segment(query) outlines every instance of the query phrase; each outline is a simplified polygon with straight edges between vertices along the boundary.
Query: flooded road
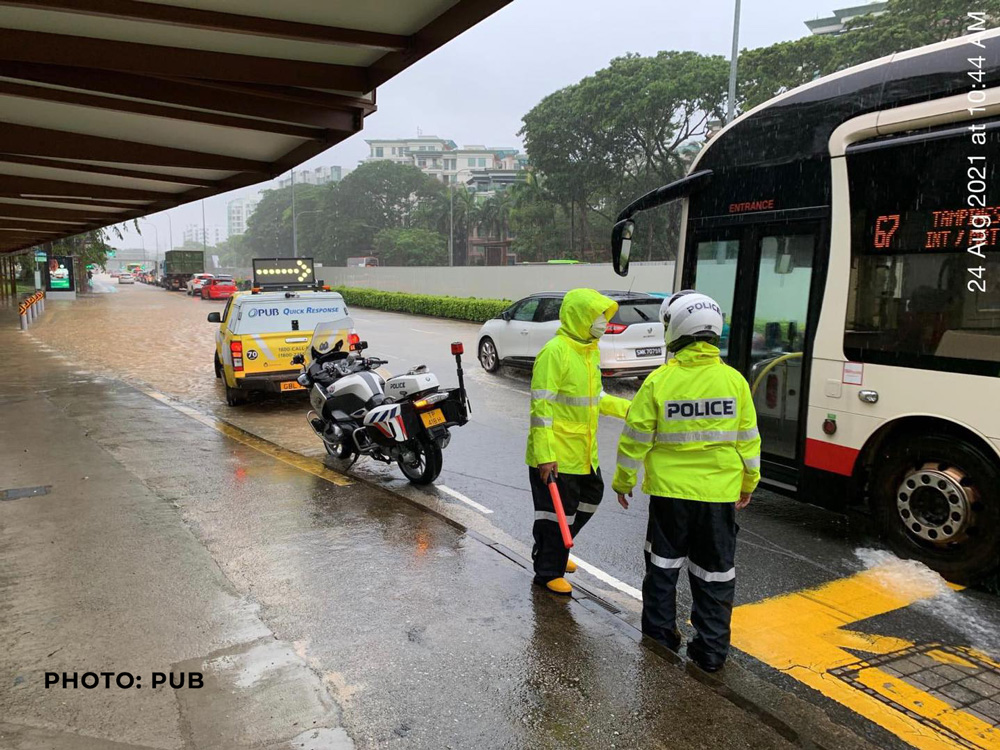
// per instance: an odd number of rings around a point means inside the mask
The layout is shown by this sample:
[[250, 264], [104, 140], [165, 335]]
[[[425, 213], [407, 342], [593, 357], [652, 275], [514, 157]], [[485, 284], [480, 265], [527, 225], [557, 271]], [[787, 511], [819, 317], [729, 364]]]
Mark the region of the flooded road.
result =
[[[740, 519], [735, 660], [776, 687], [814, 701], [882, 747], [960, 747], [954, 737], [973, 737], [972, 747], [1000, 747], [995, 729], [1000, 723], [999, 615], [996, 598], [977, 592], [955, 592], [933, 573], [883, 552], [865, 517], [837, 515], [760, 490]], [[205, 318], [224, 305], [139, 284], [68, 303], [52, 305], [32, 335], [80, 370], [123, 380], [160, 392], [197, 411], [217, 417], [308, 457], [325, 458], [325, 452], [304, 420], [307, 405], [302, 393], [273, 397], [236, 408], [226, 407], [221, 382], [214, 377], [212, 361], [216, 326]], [[351, 471], [528, 555], [532, 515], [523, 456], [527, 428], [528, 384], [525, 373], [486, 374], [471, 356], [465, 364], [473, 421], [454, 432], [436, 488], [417, 489], [405, 483], [397, 468], [361, 462]], [[638, 622], [647, 500], [637, 493], [630, 511], [620, 509], [608, 487], [601, 508], [573, 550], [582, 563], [579, 579], [620, 607], [629, 622]], [[455, 384], [454, 365], [447, 345], [459, 340], [473, 353], [478, 325], [363, 310], [351, 310], [360, 335], [371, 344], [370, 354], [388, 359], [393, 372], [426, 363], [445, 385]], [[601, 464], [611, 472], [620, 425], [604, 419], [600, 436]], [[816, 644], [828, 644], [805, 669], [794, 645], [811, 632]], [[608, 386], [626, 397], [632, 390], [627, 383]], [[689, 606], [686, 584], [682, 582], [681, 608]], [[776, 641], [775, 628], [795, 626]], [[998, 682], [997, 693], [984, 692], [991, 679]], [[944, 683], [937, 667], [950, 668]], [[868, 683], [881, 679], [877, 691]]]

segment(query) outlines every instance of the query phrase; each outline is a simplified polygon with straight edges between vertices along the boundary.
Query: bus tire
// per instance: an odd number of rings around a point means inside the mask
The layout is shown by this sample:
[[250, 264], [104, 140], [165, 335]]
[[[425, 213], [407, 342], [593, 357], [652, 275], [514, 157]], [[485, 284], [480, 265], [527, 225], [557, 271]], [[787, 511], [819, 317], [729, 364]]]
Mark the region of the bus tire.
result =
[[958, 583], [973, 583], [990, 577], [1000, 565], [1000, 473], [995, 459], [971, 443], [948, 436], [925, 436], [893, 444], [880, 458], [873, 482], [873, 508], [889, 547], [900, 557], [920, 560], [949, 580]]

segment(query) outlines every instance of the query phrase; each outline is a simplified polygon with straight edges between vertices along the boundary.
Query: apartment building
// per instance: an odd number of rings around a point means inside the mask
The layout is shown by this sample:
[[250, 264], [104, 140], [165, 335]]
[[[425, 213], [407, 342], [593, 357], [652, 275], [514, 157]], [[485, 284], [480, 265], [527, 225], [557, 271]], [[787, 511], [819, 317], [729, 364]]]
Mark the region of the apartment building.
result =
[[[310, 169], [298, 169], [294, 170], [295, 185], [307, 184], [312, 185], [320, 185], [332, 182], [339, 182], [342, 178], [342, 166], [332, 165], [330, 166], [321, 166]], [[293, 180], [290, 173], [279, 179], [279, 188], [286, 188], [290, 186]]]
[[364, 161], [392, 161], [396, 163], [413, 165], [430, 176], [447, 184], [461, 184], [477, 190], [487, 184], [499, 185], [485, 174], [497, 169], [510, 172], [522, 171], [527, 165], [527, 157], [514, 148], [479, 145], [466, 145], [459, 147], [454, 141], [434, 136], [419, 136], [411, 139], [371, 139], [366, 141], [370, 148], [370, 154]]
[[183, 239], [185, 243], [189, 243], [204, 244], [210, 246], [214, 246], [219, 244], [224, 241], [227, 237], [225, 230], [221, 225], [212, 224], [204, 227], [199, 224], [190, 224], [185, 226], [183, 233]]
[[260, 201], [261, 197], [258, 193], [253, 195], [247, 196], [230, 200], [227, 204], [227, 214], [228, 236], [243, 235], [246, 231], [248, 221], [250, 217], [256, 209]]

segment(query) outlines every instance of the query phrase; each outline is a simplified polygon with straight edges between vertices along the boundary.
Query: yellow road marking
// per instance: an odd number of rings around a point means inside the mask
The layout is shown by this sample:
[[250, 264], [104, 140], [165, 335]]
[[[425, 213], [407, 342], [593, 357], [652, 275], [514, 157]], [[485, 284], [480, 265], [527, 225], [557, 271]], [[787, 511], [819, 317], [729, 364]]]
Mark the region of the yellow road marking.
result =
[[[889, 731], [915, 747], [930, 750], [963, 747], [1000, 749], [1000, 732], [972, 714], [958, 710], [933, 695], [888, 672], [863, 662], [846, 648], [881, 656], [914, 646], [906, 640], [848, 630], [847, 626], [941, 594], [946, 589], [931, 577], [908, 575], [905, 563], [889, 564], [811, 589], [737, 607], [733, 616], [733, 646], [785, 673]], [[975, 667], [973, 663], [942, 651], [929, 651], [926, 655], [944, 664]], [[850, 680], [839, 677], [831, 671], [853, 664]], [[981, 654], [970, 652], [975, 658], [992, 665], [996, 664]]]
[[184, 405], [173, 401], [163, 394], [149, 389], [141, 389], [145, 394], [236, 441], [300, 470], [339, 486], [349, 486], [354, 483], [350, 478], [327, 467], [319, 460], [313, 459], [283, 448], [221, 420], [204, 414]]

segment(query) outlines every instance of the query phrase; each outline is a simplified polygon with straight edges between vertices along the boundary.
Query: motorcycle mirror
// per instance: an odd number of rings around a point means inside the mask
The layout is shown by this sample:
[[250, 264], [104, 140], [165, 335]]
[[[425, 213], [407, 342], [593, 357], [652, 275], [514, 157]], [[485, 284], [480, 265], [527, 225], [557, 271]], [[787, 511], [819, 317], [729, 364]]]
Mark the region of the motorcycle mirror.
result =
[[305, 359], [303, 354], [297, 354], [292, 357], [291, 363], [293, 364], [300, 365], [304, 363]]
[[369, 348], [368, 342], [364, 341], [359, 341], [355, 346], [355, 351], [363, 351]]

